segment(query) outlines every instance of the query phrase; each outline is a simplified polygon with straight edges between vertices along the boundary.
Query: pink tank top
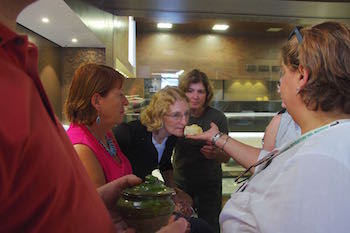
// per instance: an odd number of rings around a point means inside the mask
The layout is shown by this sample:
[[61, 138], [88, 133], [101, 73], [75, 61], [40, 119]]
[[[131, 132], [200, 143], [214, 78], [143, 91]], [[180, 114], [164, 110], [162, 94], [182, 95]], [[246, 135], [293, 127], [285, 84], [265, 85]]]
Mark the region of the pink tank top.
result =
[[103, 146], [98, 141], [86, 127], [86, 126], [78, 124], [71, 124], [67, 132], [67, 133], [73, 145], [77, 144], [81, 144], [85, 145], [91, 149], [94, 153], [100, 164], [104, 172], [105, 178], [107, 183], [118, 178], [132, 173], [131, 165], [129, 161], [123, 153], [120, 148], [118, 144], [110, 132], [106, 136], [111, 137], [116, 148], [117, 154], [121, 162], [120, 164], [116, 162], [113, 158]]

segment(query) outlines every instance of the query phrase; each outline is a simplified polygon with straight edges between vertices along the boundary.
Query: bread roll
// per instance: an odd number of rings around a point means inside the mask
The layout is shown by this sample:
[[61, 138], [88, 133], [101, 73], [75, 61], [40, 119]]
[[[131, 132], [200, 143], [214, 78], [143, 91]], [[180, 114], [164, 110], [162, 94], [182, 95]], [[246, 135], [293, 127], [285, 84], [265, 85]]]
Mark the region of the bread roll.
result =
[[196, 124], [191, 124], [193, 125], [187, 126], [185, 127], [184, 131], [184, 135], [194, 135], [198, 134], [203, 133], [203, 131], [201, 127]]

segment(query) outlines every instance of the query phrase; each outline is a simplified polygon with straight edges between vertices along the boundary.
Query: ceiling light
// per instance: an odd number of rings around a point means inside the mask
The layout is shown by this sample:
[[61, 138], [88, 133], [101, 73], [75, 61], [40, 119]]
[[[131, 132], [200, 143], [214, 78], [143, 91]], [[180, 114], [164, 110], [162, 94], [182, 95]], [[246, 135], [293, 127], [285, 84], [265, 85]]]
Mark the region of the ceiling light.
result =
[[175, 73], [160, 73], [161, 77], [164, 78], [179, 78], [180, 75], [184, 73], [184, 70], [180, 70]]
[[223, 31], [227, 30], [229, 27], [229, 25], [223, 24], [217, 24], [213, 26], [212, 29], [212, 30]]
[[270, 28], [265, 31], [269, 32], [278, 32], [282, 30], [282, 28]]
[[71, 40], [73, 43], [77, 43], [79, 41], [75, 38], [71, 38], [73, 39]]
[[157, 26], [158, 28], [163, 29], [171, 29], [172, 28], [172, 24], [170, 23], [158, 23]]
[[44, 23], [49, 23], [49, 19], [45, 17], [44, 17], [40, 20]]
[[179, 76], [184, 73], [184, 70], [178, 70], [180, 71], [176, 72], [176, 75]]

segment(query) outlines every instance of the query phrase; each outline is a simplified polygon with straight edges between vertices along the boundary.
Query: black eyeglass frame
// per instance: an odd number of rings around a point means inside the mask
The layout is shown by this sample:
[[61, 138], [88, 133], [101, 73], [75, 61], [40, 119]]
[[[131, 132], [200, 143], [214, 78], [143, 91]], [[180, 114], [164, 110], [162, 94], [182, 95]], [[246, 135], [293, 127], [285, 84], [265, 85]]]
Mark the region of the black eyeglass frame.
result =
[[268, 167], [274, 158], [278, 156], [280, 153], [273, 151], [272, 152], [263, 158], [259, 160], [255, 163], [250, 166], [237, 177], [236, 177], [234, 181], [234, 185], [237, 185], [241, 183], [245, 182], [244, 184], [239, 187], [236, 191], [237, 192], [242, 192], [245, 190], [248, 180], [252, 177], [247, 176], [245, 177], [246, 174], [250, 172], [251, 169], [256, 167], [264, 163], [265, 163], [264, 167], [261, 169], [259, 170], [261, 171]]
[[303, 38], [300, 31], [303, 27], [299, 26], [296, 26], [293, 30], [289, 35], [288, 37], [288, 41], [292, 39], [291, 38], [295, 35], [297, 39], [299, 44], [302, 43], [303, 39]]

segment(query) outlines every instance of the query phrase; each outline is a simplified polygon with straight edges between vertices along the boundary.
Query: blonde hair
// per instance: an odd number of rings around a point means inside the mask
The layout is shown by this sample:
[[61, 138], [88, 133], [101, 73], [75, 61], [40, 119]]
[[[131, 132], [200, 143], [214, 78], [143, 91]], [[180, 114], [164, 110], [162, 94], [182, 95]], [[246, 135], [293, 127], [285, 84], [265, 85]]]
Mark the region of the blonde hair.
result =
[[152, 132], [160, 129], [163, 125], [163, 118], [166, 113], [168, 113], [170, 106], [172, 105], [177, 101], [184, 101], [189, 102], [186, 96], [179, 88], [167, 86], [154, 94], [149, 104], [141, 113], [141, 123], [147, 127], [147, 130]]
[[69, 121], [75, 123], [87, 125], [91, 125], [97, 116], [97, 110], [92, 106], [91, 101], [92, 96], [96, 93], [100, 94], [102, 97], [106, 96], [111, 89], [115, 87], [121, 88], [124, 78], [125, 77], [112, 68], [104, 65], [91, 63], [82, 65], [75, 71], [69, 93], [65, 103], [64, 110], [66, 116]]

